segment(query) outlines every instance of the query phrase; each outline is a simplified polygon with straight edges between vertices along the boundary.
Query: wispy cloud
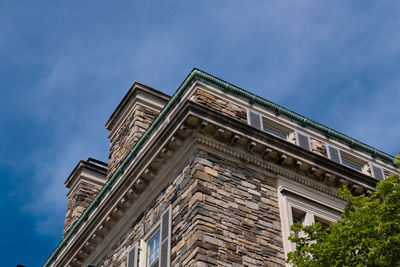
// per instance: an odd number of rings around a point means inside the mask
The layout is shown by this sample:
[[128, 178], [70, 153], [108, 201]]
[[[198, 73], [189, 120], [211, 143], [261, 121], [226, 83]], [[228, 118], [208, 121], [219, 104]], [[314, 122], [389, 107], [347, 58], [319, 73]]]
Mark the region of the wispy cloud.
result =
[[104, 124], [134, 80], [139, 80], [163, 91], [172, 94], [193, 67], [198, 67], [356, 138], [393, 154], [400, 148], [400, 142], [395, 133], [400, 130], [397, 116], [400, 96], [398, 63], [400, 59], [400, 27], [400, 1], [335, 1], [325, 2], [310, 0], [293, 2], [277, 1], [201, 1], [194, 5], [187, 1], [159, 1], [155, 9], [152, 1], [111, 3], [100, 1], [95, 4], [71, 2], [59, 3], [24, 1], [23, 8], [16, 2], [0, 3], [0, 51], [1, 97], [2, 125], [6, 129], [0, 132], [4, 144], [0, 149], [1, 154], [5, 155], [1, 162], [13, 169], [13, 186], [9, 193], [21, 202], [20, 209], [33, 216], [38, 237], [50, 236], [55, 240], [61, 237], [66, 204], [64, 181], [77, 162], [91, 156], [107, 161], [108, 141]]
[[[45, 163], [51, 159], [53, 164], [44, 168], [43, 163], [36, 164], [36, 178], [43, 192], [30, 208], [38, 215], [38, 229], [48, 231], [50, 226], [64, 214], [66, 200], [63, 183], [75, 163], [81, 158], [95, 154], [106, 159], [106, 132], [101, 127], [134, 78], [172, 94], [191, 67], [198, 66], [256, 92], [264, 97], [304, 111], [307, 115], [331, 126], [340, 128], [348, 134], [387, 150], [394, 135], [384, 130], [390, 121], [381, 118], [393, 118], [390, 104], [395, 106], [396, 98], [386, 96], [396, 89], [397, 83], [380, 90], [368, 84], [367, 93], [356, 79], [374, 72], [374, 63], [382, 66], [382, 57], [394, 57], [397, 52], [395, 44], [399, 42], [394, 29], [389, 28], [391, 21], [366, 25], [374, 5], [361, 8], [347, 4], [337, 5], [308, 1], [295, 4], [260, 1], [257, 8], [239, 1], [232, 2], [204, 3], [195, 9], [190, 7], [187, 13], [176, 14], [168, 25], [150, 24], [151, 31], [140, 31], [130, 36], [116, 35], [117, 39], [100, 36], [101, 43], [92, 41], [79, 30], [58, 49], [58, 54], [50, 58], [48, 73], [34, 87], [32, 94], [34, 115], [52, 122], [52, 133], [54, 140], [45, 151], [33, 156]], [[189, 23], [182, 21], [193, 17], [197, 18]], [[357, 107], [356, 111], [348, 115], [353, 106]], [[368, 37], [372, 32], [378, 41]], [[145, 22], [139, 20], [138, 24], [142, 26]], [[360, 44], [363, 40], [369, 44]], [[339, 119], [346, 117], [346, 122]], [[383, 15], [378, 13], [376, 19]]]

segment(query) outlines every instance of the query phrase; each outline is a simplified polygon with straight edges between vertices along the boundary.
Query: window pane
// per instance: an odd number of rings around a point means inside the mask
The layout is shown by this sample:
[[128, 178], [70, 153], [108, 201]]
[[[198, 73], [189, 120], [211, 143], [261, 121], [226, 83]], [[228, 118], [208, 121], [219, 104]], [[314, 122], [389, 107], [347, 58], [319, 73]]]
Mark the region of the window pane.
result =
[[324, 230], [329, 227], [329, 226], [331, 223], [331, 222], [325, 219], [321, 218], [317, 216], [315, 216], [315, 222], [317, 222], [321, 223], [322, 227], [322, 230]]
[[287, 134], [273, 128], [269, 126], [264, 123], [263, 126], [263, 130], [276, 136], [281, 138], [285, 140], [287, 140]]
[[342, 164], [357, 170], [361, 171], [362, 169], [363, 168], [359, 165], [355, 163], [353, 163], [343, 158], [342, 159]]
[[[292, 207], [292, 217], [293, 223], [304, 223], [305, 215], [306, 217], [306, 212], [303, 211]], [[295, 231], [294, 234], [297, 237], [299, 237], [299, 232]]]
[[158, 259], [160, 251], [159, 252], [160, 246], [160, 230], [156, 230], [158, 231], [148, 240], [147, 245], [147, 250], [148, 266], [149, 266]]

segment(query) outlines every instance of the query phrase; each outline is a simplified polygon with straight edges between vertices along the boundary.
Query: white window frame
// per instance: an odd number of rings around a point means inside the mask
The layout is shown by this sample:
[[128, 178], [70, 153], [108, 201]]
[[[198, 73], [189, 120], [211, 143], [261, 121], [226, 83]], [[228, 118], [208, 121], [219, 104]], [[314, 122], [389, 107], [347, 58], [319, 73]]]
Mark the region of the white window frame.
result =
[[[141, 238], [140, 244], [139, 267], [148, 267], [148, 258], [147, 253], [148, 255], [147, 243], [152, 236], [159, 230], [160, 230], [160, 219], [142, 239]], [[160, 237], [160, 243], [161, 241], [161, 235]]]
[[343, 164], [342, 160], [341, 149], [338, 147], [328, 143], [326, 143], [326, 146], [328, 158], [332, 160], [333, 161], [331, 157], [331, 153], [330, 152], [329, 147], [331, 147], [338, 150], [339, 156], [339, 160], [340, 162], [338, 163]]
[[[307, 225], [314, 223], [316, 216], [324, 220], [332, 222], [338, 220], [345, 206], [346, 202], [343, 200], [338, 199], [320, 192], [319, 191], [296, 184], [291, 181], [280, 177], [278, 180], [278, 200], [281, 222], [281, 228], [285, 257], [287, 259], [287, 253], [295, 250], [295, 244], [289, 241], [288, 238], [291, 233], [290, 227], [293, 223], [293, 219], [292, 208], [294, 208], [305, 212], [304, 224]], [[286, 264], [287, 267], [292, 265]], [[314, 206], [313, 203], [317, 203]]]
[[297, 144], [300, 148], [299, 139], [299, 134], [301, 134], [307, 137], [308, 141], [309, 151], [313, 152], [312, 151], [312, 146], [311, 142], [310, 135], [296, 129], [295, 131], [296, 139], [296, 146]]

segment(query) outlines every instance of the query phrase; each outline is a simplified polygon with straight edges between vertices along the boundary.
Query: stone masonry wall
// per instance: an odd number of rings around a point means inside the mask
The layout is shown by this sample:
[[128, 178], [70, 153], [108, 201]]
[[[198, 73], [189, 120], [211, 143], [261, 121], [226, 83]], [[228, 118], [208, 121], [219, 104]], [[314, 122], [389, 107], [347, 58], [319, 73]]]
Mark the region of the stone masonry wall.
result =
[[137, 105], [136, 107], [128, 116], [117, 130], [117, 132], [110, 141], [110, 150], [109, 157], [108, 172], [107, 176], [110, 177], [122, 162], [127, 155], [136, 143], [153, 121], [159, 112], [153, 110], [140, 105]]
[[127, 251], [131, 245], [145, 235], [159, 219], [161, 212], [172, 202], [171, 266], [227, 266], [236, 267], [247, 266], [251, 267], [260, 266], [284, 266], [283, 246], [280, 231], [280, 221], [276, 191], [276, 179], [269, 177], [227, 160], [216, 157], [204, 151], [200, 151], [191, 158], [188, 164], [156, 199], [153, 204], [138, 221], [132, 223], [132, 227], [124, 238], [116, 241], [112, 252], [105, 256], [100, 266], [126, 266]]
[[325, 143], [316, 139], [315, 139], [312, 137], [310, 137], [311, 145], [312, 149], [312, 153], [313, 152], [327, 158], [328, 157]]
[[84, 211], [94, 199], [102, 187], [98, 186], [84, 182], [80, 182], [80, 183], [73, 193], [72, 191], [68, 197], [68, 203], [66, 215], [65, 220], [63, 235], [64, 237], [68, 231], [79, 218]]
[[193, 205], [196, 200], [196, 193], [199, 189], [197, 180], [193, 178], [194, 165], [196, 164], [194, 158], [188, 161], [187, 166], [181, 171], [177, 175], [173, 181], [169, 184], [165, 190], [160, 193], [150, 206], [136, 222], [132, 222], [132, 225], [125, 236], [119, 240], [115, 240], [114, 246], [109, 254], [105, 255], [101, 262], [96, 266], [109, 267], [125, 267], [126, 263], [128, 250], [135, 242], [140, 240], [147, 233], [148, 233], [159, 220], [162, 212], [168, 205], [172, 204], [172, 220], [171, 259], [174, 263], [170, 266], [194, 266], [194, 262], [189, 263], [184, 262], [187, 252], [184, 258], [181, 254], [183, 250], [176, 252], [178, 244], [187, 239], [195, 234], [195, 229], [191, 228], [192, 219], [199, 211], [198, 205]]
[[213, 109], [225, 115], [238, 120], [242, 122], [247, 124], [247, 113], [246, 109], [230, 102], [225, 99], [216, 96], [204, 91], [205, 90], [197, 89], [195, 93], [195, 97], [193, 101]]
[[205, 190], [197, 194], [196, 198], [200, 201], [201, 214], [196, 221], [199, 230], [198, 239], [198, 252], [196, 256], [196, 260], [200, 266], [280, 266], [284, 265], [284, 256], [281, 232], [279, 211], [277, 199], [277, 183], [276, 179], [257, 172], [241, 164], [234, 163], [228, 160], [217, 157], [205, 152], [200, 152], [196, 160], [199, 164], [194, 175]]

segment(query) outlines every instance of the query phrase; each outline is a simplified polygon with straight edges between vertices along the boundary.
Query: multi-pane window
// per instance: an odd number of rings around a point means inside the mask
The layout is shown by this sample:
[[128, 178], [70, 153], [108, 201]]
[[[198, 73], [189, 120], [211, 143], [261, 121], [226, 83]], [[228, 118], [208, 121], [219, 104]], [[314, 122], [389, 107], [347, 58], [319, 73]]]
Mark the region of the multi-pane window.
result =
[[336, 162], [361, 172], [363, 171], [363, 166], [367, 163], [361, 163], [361, 160], [357, 160], [357, 158], [353, 157], [350, 155], [346, 153], [337, 147], [327, 143], [326, 146], [327, 150], [328, 158]]
[[144, 237], [137, 242], [136, 242], [129, 248], [127, 258], [127, 267], [170, 267], [171, 235], [172, 208], [170, 204], [163, 212], [160, 217], [160, 221], [156, 223]]
[[151, 237], [147, 242], [147, 266], [151, 267], [156, 266], [158, 266], [158, 261], [160, 253], [160, 230], [158, 229]]
[[298, 185], [289, 180], [278, 178], [278, 202], [280, 211], [282, 235], [285, 254], [295, 249], [295, 244], [290, 242], [288, 238], [291, 233], [297, 236], [302, 236], [303, 232], [292, 232], [289, 227], [294, 223], [300, 222], [304, 225], [310, 225], [315, 222], [320, 222], [322, 225], [322, 229], [326, 229], [329, 225], [331, 223], [339, 219], [342, 211], [345, 205], [345, 201], [322, 193], [313, 189]]

